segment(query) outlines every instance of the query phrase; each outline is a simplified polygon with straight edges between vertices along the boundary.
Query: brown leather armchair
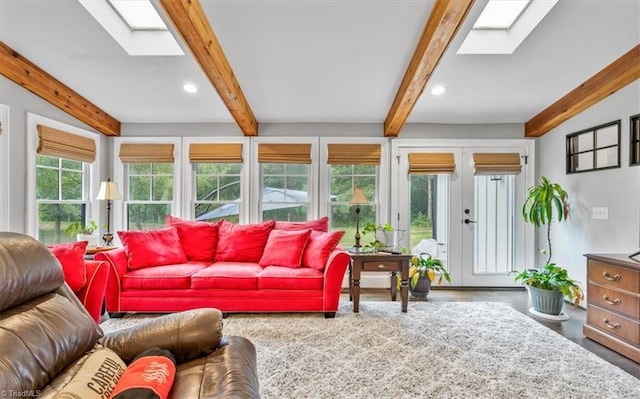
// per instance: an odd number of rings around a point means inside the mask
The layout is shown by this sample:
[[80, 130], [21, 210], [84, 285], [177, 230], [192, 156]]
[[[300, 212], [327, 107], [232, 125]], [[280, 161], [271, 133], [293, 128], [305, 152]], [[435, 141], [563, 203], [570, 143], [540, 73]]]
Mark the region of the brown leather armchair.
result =
[[0, 237], [0, 397], [33, 396], [52, 398], [66, 386], [78, 373], [89, 354], [102, 347], [110, 348], [127, 363], [144, 350], [153, 347], [168, 349], [176, 358], [176, 377], [170, 397], [183, 399], [192, 398], [259, 398], [255, 347], [244, 337], [222, 337], [222, 314], [217, 309], [201, 309], [167, 315], [136, 324], [134, 327], [113, 332], [105, 336], [64, 281], [63, 273], [53, 256], [45, 247], [31, 237], [15, 233], [1, 232]]

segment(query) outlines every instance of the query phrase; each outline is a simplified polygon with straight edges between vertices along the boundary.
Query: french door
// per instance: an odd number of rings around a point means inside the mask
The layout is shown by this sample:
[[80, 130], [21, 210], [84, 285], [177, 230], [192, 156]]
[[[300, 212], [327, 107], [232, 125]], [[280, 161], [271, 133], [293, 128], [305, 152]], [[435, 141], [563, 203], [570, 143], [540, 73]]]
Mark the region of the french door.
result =
[[[452, 146], [448, 147], [398, 146], [395, 152], [397, 159], [397, 170], [392, 171], [393, 178], [392, 214], [397, 218], [396, 227], [405, 232], [401, 245], [436, 255], [444, 261], [452, 277], [452, 286], [471, 286], [498, 287], [517, 286], [509, 272], [526, 266], [533, 251], [533, 237], [520, 217], [520, 209], [526, 194], [526, 190], [532, 183], [527, 180], [527, 145], [491, 147]], [[409, 157], [410, 153], [452, 153], [456, 164], [453, 173], [437, 174], [409, 174]], [[496, 174], [479, 174], [474, 163], [474, 153], [490, 154], [507, 153], [520, 160], [521, 173], [496, 171]]]

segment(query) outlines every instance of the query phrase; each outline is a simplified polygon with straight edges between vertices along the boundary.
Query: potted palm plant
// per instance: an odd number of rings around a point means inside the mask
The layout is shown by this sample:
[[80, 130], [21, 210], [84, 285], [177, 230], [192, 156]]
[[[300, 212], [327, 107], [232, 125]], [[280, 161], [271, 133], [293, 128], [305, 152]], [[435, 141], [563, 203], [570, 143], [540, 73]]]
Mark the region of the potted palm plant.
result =
[[559, 315], [562, 309], [565, 296], [577, 306], [583, 297], [583, 293], [577, 281], [569, 277], [567, 270], [552, 263], [551, 225], [555, 218], [559, 222], [566, 220], [569, 214], [568, 199], [568, 194], [559, 184], [551, 182], [543, 175], [537, 185], [530, 188], [522, 208], [522, 215], [525, 221], [532, 224], [537, 228], [546, 226], [547, 248], [540, 252], [546, 257], [544, 266], [540, 268], [528, 269], [521, 272], [516, 271], [515, 281], [520, 281], [529, 287], [532, 304], [535, 311], [552, 315]]
[[440, 259], [432, 257], [430, 254], [424, 253], [414, 256], [411, 260], [411, 264], [409, 270], [409, 292], [413, 298], [425, 299], [430, 291], [432, 283], [437, 281], [437, 285], [441, 285], [443, 278], [447, 280], [447, 282], [451, 283], [450, 275]]

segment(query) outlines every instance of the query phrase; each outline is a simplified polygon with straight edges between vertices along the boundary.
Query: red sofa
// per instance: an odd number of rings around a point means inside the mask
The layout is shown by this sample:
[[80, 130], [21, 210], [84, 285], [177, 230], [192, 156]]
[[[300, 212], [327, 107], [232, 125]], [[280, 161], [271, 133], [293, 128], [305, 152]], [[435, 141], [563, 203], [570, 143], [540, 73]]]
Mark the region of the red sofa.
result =
[[307, 222], [279, 222], [271, 221], [246, 225], [238, 225], [224, 221], [213, 223], [188, 221], [168, 216], [166, 228], [157, 230], [137, 232], [118, 232], [124, 247], [95, 255], [95, 259], [109, 262], [111, 269], [105, 296], [107, 311], [111, 313], [132, 312], [173, 312], [206, 307], [216, 308], [225, 313], [252, 312], [323, 312], [326, 317], [334, 317], [338, 307], [343, 278], [350, 261], [348, 253], [337, 246], [344, 232], [340, 231], [328, 232], [328, 218]]

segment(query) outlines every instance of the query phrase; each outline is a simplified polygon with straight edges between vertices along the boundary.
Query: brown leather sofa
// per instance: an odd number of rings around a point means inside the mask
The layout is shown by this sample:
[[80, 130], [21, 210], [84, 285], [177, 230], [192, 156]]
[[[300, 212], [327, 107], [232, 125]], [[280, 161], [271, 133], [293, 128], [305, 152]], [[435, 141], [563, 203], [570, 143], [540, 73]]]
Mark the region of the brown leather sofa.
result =
[[166, 315], [137, 324], [131, 328], [116, 331], [105, 336], [66, 284], [60, 266], [46, 247], [30, 237], [14, 233], [0, 232], [0, 397], [35, 397], [52, 398], [77, 376], [89, 354], [103, 347], [109, 348], [118, 354], [125, 363], [129, 363], [136, 355], [151, 347], [159, 347], [170, 350], [176, 359], [175, 383], [169, 397], [176, 398], [259, 398], [255, 347], [244, 337], [222, 337], [222, 314], [216, 309], [201, 309]]

